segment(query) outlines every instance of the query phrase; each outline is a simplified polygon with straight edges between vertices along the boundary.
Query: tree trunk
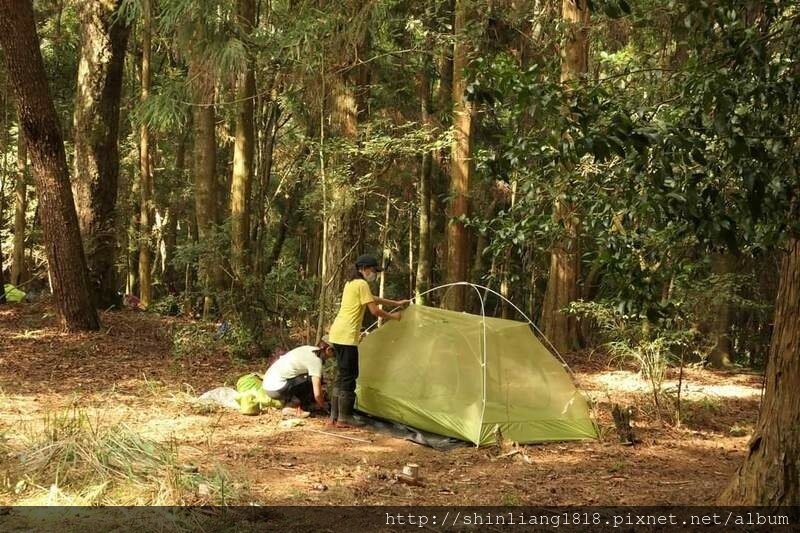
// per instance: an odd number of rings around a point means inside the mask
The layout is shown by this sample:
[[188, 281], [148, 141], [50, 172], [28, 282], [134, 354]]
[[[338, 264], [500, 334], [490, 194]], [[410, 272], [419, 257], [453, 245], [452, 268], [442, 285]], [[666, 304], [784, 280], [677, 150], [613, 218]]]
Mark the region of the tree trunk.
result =
[[2, 0], [0, 4], [0, 45], [3, 49], [6, 67], [17, 102], [20, 124], [30, 153], [41, 212], [45, 246], [57, 309], [63, 327], [70, 331], [99, 330], [100, 322], [92, 301], [77, 217], [58, 117], [50, 94], [31, 3]]
[[179, 181], [169, 192], [168, 206], [166, 210], [163, 234], [163, 276], [166, 287], [170, 294], [177, 294], [180, 281], [179, 274], [173, 264], [177, 242], [177, 228], [179, 218], [189, 211], [182, 196], [178, 190], [184, 186], [185, 178], [187, 134], [183, 134], [178, 141], [175, 159], [175, 168]]
[[134, 294], [138, 293], [138, 269], [139, 253], [137, 236], [138, 230], [140, 196], [139, 187], [140, 178], [139, 173], [134, 173], [131, 178], [129, 197], [130, 212], [127, 230], [126, 255], [127, 274], [126, 285], [126, 294]]
[[[206, 245], [211, 240], [217, 221], [216, 141], [214, 99], [214, 82], [207, 64], [195, 59], [192, 65], [190, 78], [195, 80], [194, 85], [196, 107], [194, 122], [196, 129], [194, 152], [195, 165], [194, 169], [195, 209], [197, 224], [197, 235], [201, 245]], [[199, 280], [204, 296], [203, 317], [207, 318], [214, 300], [213, 296], [220, 283], [221, 276], [218, 264], [211, 255], [211, 250], [205, 249], [202, 254], [199, 269]]]
[[281, 217], [278, 225], [274, 243], [264, 266], [264, 275], [269, 274], [279, 260], [288, 232], [293, 226], [298, 216], [297, 207], [298, 200], [301, 193], [298, 189], [286, 194], [286, 198], [282, 203]]
[[[3, 228], [5, 217], [5, 197], [4, 193], [5, 189], [6, 169], [5, 165], [6, 161], [5, 155], [8, 147], [8, 129], [6, 108], [7, 106], [7, 85], [3, 79], [3, 94], [0, 103], [0, 111], [2, 111], [2, 122], [0, 125], [0, 237], [2, 237]], [[2, 248], [2, 238], [0, 238], [0, 304], [6, 303], [5, 288], [5, 279], [3, 263], [4, 259]]]
[[[271, 179], [278, 122], [281, 112], [281, 108], [276, 100], [272, 99], [266, 106], [267, 110], [262, 113], [263, 117], [261, 133], [259, 168], [259, 188], [257, 210], [257, 225], [255, 235], [255, 264], [253, 270], [256, 276], [269, 271], [274, 263], [271, 259], [268, 268], [264, 263], [263, 254], [264, 242], [267, 230], [265, 216], [269, 186]], [[311, 131], [308, 136], [313, 136], [315, 132]]]
[[25, 242], [27, 198], [27, 177], [26, 173], [27, 163], [27, 152], [23, 135], [18, 130], [17, 157], [17, 172], [15, 188], [15, 208], [13, 254], [13, 258], [10, 281], [12, 285], [18, 286], [28, 280], [28, 276], [25, 261]]
[[[465, 71], [469, 63], [469, 46], [466, 34], [466, 28], [470, 21], [469, 0], [456, 0], [454, 33], [457, 39], [454, 47], [453, 80], [453, 115], [454, 137], [451, 156], [450, 181], [450, 200], [447, 239], [447, 282], [452, 283], [467, 280], [469, 269], [470, 241], [467, 227], [459, 218], [469, 216], [469, 196], [471, 172], [472, 129], [473, 105], [467, 100]], [[466, 286], [457, 286], [452, 288], [451, 297], [443, 302], [450, 310], [464, 311], [466, 303]]]
[[[240, 281], [245, 274], [249, 263], [248, 256], [250, 225], [250, 215], [249, 202], [252, 185], [254, 145], [254, 125], [253, 121], [254, 111], [255, 77], [252, 58], [248, 58], [248, 66], [238, 79], [237, 90], [238, 110], [236, 120], [232, 179], [231, 184], [231, 264], [233, 272]], [[255, 0], [238, 0], [238, 24], [242, 36], [250, 36], [255, 22]]]
[[[151, 138], [149, 129], [146, 124], [142, 124], [140, 130], [140, 186], [139, 249], [139, 296], [141, 305], [145, 310], [151, 305], [152, 297], [152, 284], [151, 275], [152, 255], [151, 244], [153, 203], [152, 199], [153, 185], [153, 177], [150, 144]], [[141, 101], [146, 101], [149, 97], [151, 81], [151, 29], [152, 23], [151, 0], [142, 0], [142, 9], [143, 13], [142, 28], [141, 92]]]
[[115, 262], [117, 245], [115, 227], [115, 214], [119, 175], [119, 135], [120, 103], [123, 80], [125, 54], [130, 30], [123, 17], [117, 17], [122, 0], [115, 0], [110, 2], [81, 2], [77, 4], [81, 18], [81, 44], [74, 118], [75, 174], [73, 183], [79, 224], [86, 252], [93, 301], [98, 308], [105, 308], [118, 304]]
[[[350, 184], [340, 179], [334, 173], [334, 179], [328, 179], [328, 215], [325, 254], [326, 275], [322, 282], [326, 284], [325, 313], [332, 312], [336, 302], [342, 291], [348, 271], [346, 254], [352, 238], [349, 232], [354, 201], [350, 196]], [[333, 88], [332, 134], [340, 136], [355, 144], [357, 140], [357, 106], [353, 84], [342, 75]], [[337, 165], [348, 166], [350, 161], [338, 161]]]
[[[726, 368], [733, 365], [733, 347], [730, 332], [732, 320], [732, 307], [730, 299], [727, 295], [723, 300], [714, 304], [711, 315], [710, 335], [715, 344], [708, 357], [708, 361], [711, 366], [717, 368]], [[712, 256], [712, 273], [718, 276], [728, 276], [735, 273], [736, 267], [735, 257], [729, 252], [717, 253]]]
[[[323, 327], [328, 326], [327, 317], [334, 309], [355, 259], [354, 251], [357, 247], [359, 239], [354, 230], [354, 218], [356, 199], [352, 193], [352, 185], [349, 180], [338, 178], [328, 180], [327, 193], [327, 230], [324, 238], [325, 244], [325, 275], [322, 280], [325, 286], [324, 307], [321, 311], [326, 318], [322, 323]], [[331, 115], [331, 135], [343, 139], [354, 147], [358, 142], [358, 122], [363, 113], [359, 106], [359, 99], [356, 94], [364, 88], [358, 83], [368, 76], [364, 73], [365, 65], [352, 68], [350, 73], [337, 74], [334, 78], [331, 93], [332, 106]], [[342, 175], [358, 174], [360, 165], [356, 155], [355, 160], [351, 157], [334, 162], [337, 167], [343, 169]]]
[[[424, 305], [427, 298], [423, 293], [431, 288], [431, 267], [432, 263], [431, 228], [430, 218], [431, 214], [431, 180], [434, 154], [431, 150], [427, 150], [422, 153], [418, 191], [418, 220], [419, 236], [415, 295], [417, 304]], [[419, 84], [419, 93], [421, 116], [421, 122], [426, 127], [432, 127], [431, 104], [431, 85], [429, 71], [429, 60], [426, 60], [420, 71]]]
[[800, 314], [800, 238], [796, 235], [790, 239], [782, 262], [781, 275], [774, 318], [774, 327], [766, 373], [766, 387], [758, 423], [749, 444], [745, 459], [721, 498], [721, 503], [729, 505], [776, 506], [800, 506], [800, 395], [796, 393], [800, 385], [800, 326], [797, 321]]
[[386, 198], [384, 217], [384, 222], [382, 230], [381, 243], [382, 252], [381, 255], [380, 263], [382, 271], [380, 274], [379, 293], [379, 297], [383, 298], [385, 294], [386, 280], [386, 274], [385, 270], [387, 258], [388, 258], [390, 253], [389, 242], [389, 232], [391, 209], [391, 198], [387, 193]]
[[578, 298], [578, 281], [580, 274], [580, 256], [578, 246], [578, 223], [573, 207], [558, 199], [555, 206], [555, 219], [564, 226], [564, 234], [560, 240], [555, 243], [551, 255], [549, 274], [542, 310], [543, 333], [560, 353], [577, 348], [578, 330], [576, 318], [567, 315], [561, 311]]
[[[554, 220], [563, 227], [563, 233], [558, 242], [554, 243], [551, 253], [550, 269], [543, 307], [542, 318], [544, 334], [559, 351], [568, 351], [577, 347], [579, 336], [576, 318], [563, 313], [562, 310], [578, 297], [578, 283], [580, 275], [579, 218], [573, 206], [566, 201], [560, 198], [555, 201], [554, 212]], [[562, 51], [561, 78], [562, 83], [578, 82], [588, 71], [588, 35], [590, 11], [586, 0], [562, 0], [562, 17], [567, 25], [565, 41]], [[569, 183], [565, 180], [557, 186], [557, 190], [566, 192]], [[572, 170], [568, 168], [564, 170], [566, 176]]]

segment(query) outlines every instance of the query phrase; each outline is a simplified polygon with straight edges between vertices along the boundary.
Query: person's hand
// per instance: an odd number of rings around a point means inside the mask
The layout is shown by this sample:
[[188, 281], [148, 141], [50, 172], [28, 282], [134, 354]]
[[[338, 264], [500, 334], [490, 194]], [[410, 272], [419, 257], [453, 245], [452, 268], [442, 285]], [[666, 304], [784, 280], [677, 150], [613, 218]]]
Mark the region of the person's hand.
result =
[[397, 302], [397, 305], [400, 307], [404, 307], [408, 306], [411, 302], [411, 300], [409, 299], [405, 299]]
[[399, 312], [394, 312], [390, 314], [390, 315], [392, 319], [399, 321], [401, 320], [401, 313]]

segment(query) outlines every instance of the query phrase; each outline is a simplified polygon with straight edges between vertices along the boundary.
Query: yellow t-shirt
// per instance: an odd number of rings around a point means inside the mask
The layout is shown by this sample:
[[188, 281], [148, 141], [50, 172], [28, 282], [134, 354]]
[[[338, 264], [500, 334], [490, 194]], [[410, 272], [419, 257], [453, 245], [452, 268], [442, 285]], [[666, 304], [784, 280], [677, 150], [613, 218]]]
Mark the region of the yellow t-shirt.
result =
[[359, 336], [364, 314], [367, 304], [374, 301], [368, 282], [363, 279], [357, 279], [347, 282], [344, 288], [340, 309], [329, 331], [330, 343], [344, 345], [358, 345]]

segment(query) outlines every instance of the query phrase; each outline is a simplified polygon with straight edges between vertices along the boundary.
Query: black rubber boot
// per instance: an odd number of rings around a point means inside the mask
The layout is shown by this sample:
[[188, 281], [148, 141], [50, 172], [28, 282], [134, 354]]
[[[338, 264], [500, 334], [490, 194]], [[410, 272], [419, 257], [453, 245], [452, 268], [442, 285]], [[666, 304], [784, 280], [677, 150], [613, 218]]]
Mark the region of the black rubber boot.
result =
[[337, 423], [339, 408], [338, 404], [339, 398], [338, 388], [333, 388], [331, 393], [330, 402], [330, 413], [329, 424], [333, 424]]
[[353, 427], [362, 427], [364, 424], [358, 421], [353, 418], [353, 411], [356, 397], [354, 392], [345, 392], [339, 391], [338, 412], [338, 420], [335, 426], [344, 428]]

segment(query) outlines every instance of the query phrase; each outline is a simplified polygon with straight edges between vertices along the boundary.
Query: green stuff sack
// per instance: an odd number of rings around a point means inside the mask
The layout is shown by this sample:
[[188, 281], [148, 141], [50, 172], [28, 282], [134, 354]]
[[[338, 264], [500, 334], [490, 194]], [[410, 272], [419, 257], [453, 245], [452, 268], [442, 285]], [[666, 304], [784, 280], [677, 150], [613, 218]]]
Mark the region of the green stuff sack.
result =
[[255, 415], [259, 414], [261, 410], [260, 405], [257, 401], [255, 397], [252, 393], [244, 393], [239, 398], [240, 410], [241, 414], [248, 415]]
[[[251, 397], [262, 409], [270, 407], [281, 409], [284, 403], [268, 396], [262, 387], [262, 378], [257, 374], [251, 373], [242, 376], [237, 380], [236, 389], [240, 394], [240, 398], [247, 396]], [[242, 404], [240, 399], [240, 405]]]
[[24, 301], [26, 293], [20, 290], [16, 287], [10, 284], [5, 284], [3, 287], [3, 291], [5, 294], [6, 301], [12, 303], [18, 303]]
[[253, 373], [249, 373], [240, 377], [237, 381], [236, 386], [236, 390], [241, 393], [246, 392], [252, 390], [258, 390], [262, 388], [262, 381], [261, 377], [257, 374]]

